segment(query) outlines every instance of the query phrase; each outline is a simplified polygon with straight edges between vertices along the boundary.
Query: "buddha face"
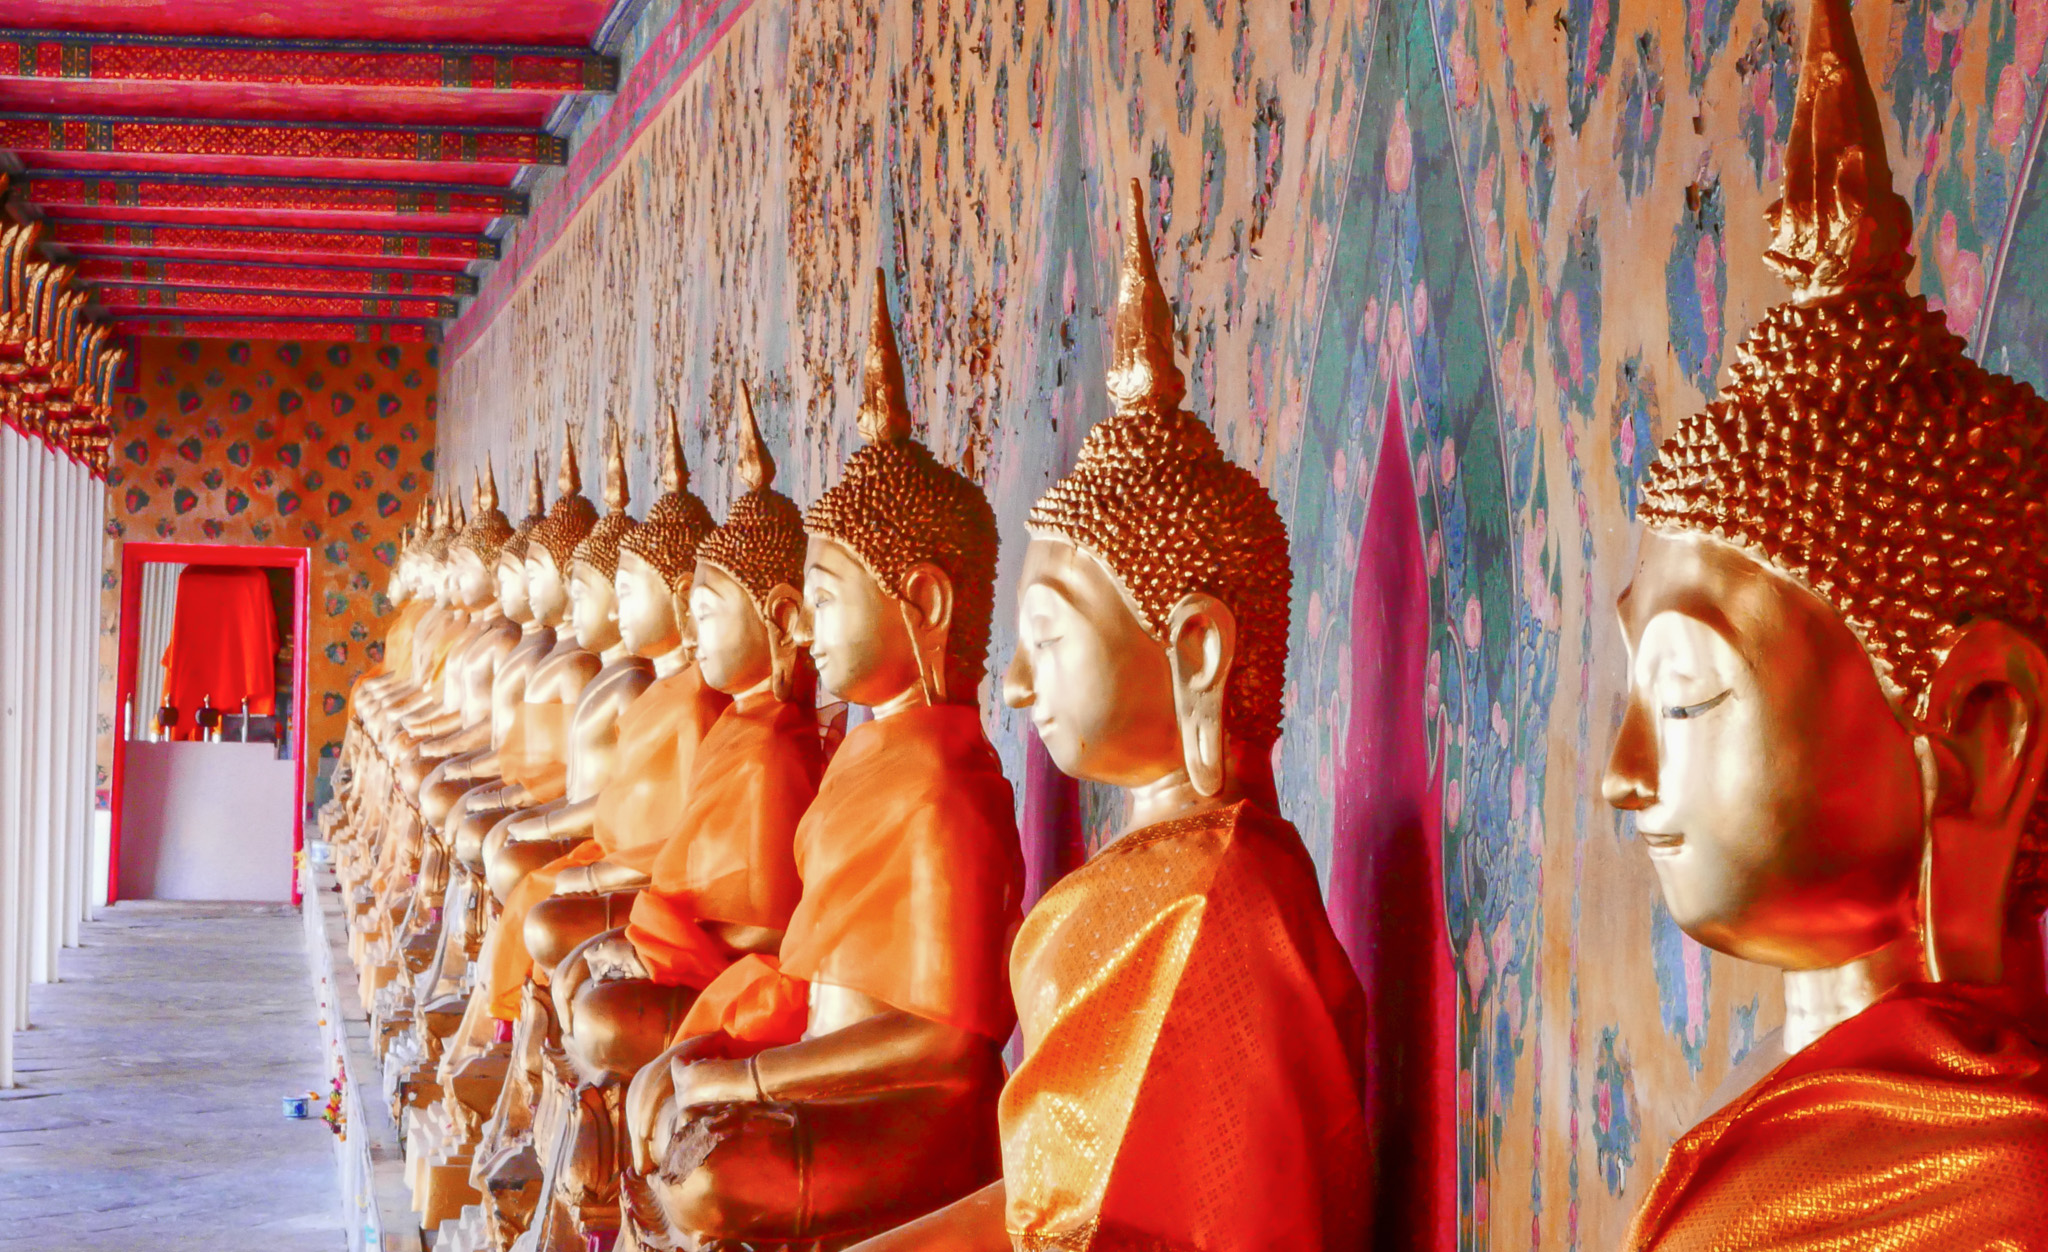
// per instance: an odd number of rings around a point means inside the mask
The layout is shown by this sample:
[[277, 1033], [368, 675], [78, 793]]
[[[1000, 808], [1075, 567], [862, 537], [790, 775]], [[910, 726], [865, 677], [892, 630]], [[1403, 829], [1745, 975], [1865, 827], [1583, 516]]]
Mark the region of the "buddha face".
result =
[[568, 605], [568, 591], [552, 555], [543, 547], [531, 544], [525, 563], [525, 569], [528, 604], [536, 621], [551, 625], [561, 622]]
[[1018, 649], [1005, 677], [1004, 696], [1010, 707], [1029, 710], [1038, 734], [1059, 769], [1070, 776], [1132, 788], [1152, 783], [1182, 766], [1184, 760], [1170, 666], [1164, 646], [1152, 638], [1114, 576], [1095, 557], [1063, 539], [1033, 538], [1026, 551], [1018, 601]]
[[416, 561], [408, 555], [397, 562], [388, 581], [385, 595], [389, 604], [395, 608], [408, 602], [414, 594], [414, 568]]
[[840, 542], [815, 536], [808, 541], [803, 597], [809, 609], [809, 650], [822, 686], [846, 701], [871, 707], [887, 704], [905, 692], [920, 687], [920, 667], [899, 601], [884, 590], [862, 561]]
[[571, 625], [580, 647], [593, 652], [605, 651], [619, 644], [619, 607], [612, 581], [586, 562], [579, 560], [574, 562], [569, 585], [569, 612]]
[[689, 607], [696, 626], [698, 664], [703, 681], [712, 688], [735, 695], [759, 686], [771, 677], [773, 662], [768, 628], [745, 587], [718, 567], [701, 562], [696, 565]]
[[1894, 712], [1859, 641], [1827, 603], [1801, 585], [1729, 544], [1702, 535], [1645, 533], [1635, 581], [1618, 605], [1632, 660], [1627, 704], [1602, 789], [1609, 802], [1632, 812], [1674, 919], [1693, 938], [1722, 952], [1785, 969], [1831, 968], [1870, 953], [1905, 933], [1911, 922], [1923, 841], [1923, 795], [1912, 732]]
[[501, 556], [496, 565], [496, 591], [500, 609], [508, 619], [522, 624], [533, 619], [528, 601], [527, 586], [524, 562], [511, 556]]
[[672, 651], [681, 641], [670, 591], [659, 571], [635, 552], [621, 552], [613, 583], [619, 633], [627, 648], [639, 655], [651, 657]]
[[449, 565], [449, 580], [453, 602], [465, 608], [480, 608], [494, 597], [496, 589], [492, 573], [485, 567], [481, 557], [471, 548], [464, 546], [455, 551]]

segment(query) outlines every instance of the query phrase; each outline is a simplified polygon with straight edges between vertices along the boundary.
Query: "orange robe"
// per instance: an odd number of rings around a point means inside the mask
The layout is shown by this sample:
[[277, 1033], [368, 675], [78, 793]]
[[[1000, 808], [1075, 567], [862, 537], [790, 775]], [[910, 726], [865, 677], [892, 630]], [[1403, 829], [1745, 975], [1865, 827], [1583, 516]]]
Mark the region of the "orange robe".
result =
[[1026, 1056], [1003, 1090], [999, 1112], [1010, 1231], [1019, 1247], [1242, 1252], [1365, 1246], [1364, 995], [1327, 919], [1314, 867], [1291, 825], [1246, 803], [1127, 833], [1053, 887], [1024, 920], [1010, 963]]
[[729, 952], [703, 929], [704, 922], [776, 929], [786, 927], [801, 890], [792, 849], [796, 826], [816, 793], [823, 766], [822, 744], [813, 710], [760, 693], [737, 699], [719, 718], [698, 749], [689, 795], [683, 804], [676, 834], [666, 841], [652, 866], [652, 883], [637, 894], [625, 934], [660, 985], [702, 988], [716, 978], [733, 960]]
[[1677, 1142], [1636, 1219], [1627, 1247], [1663, 1251], [1777, 1249], [1811, 1252], [1875, 1248], [1932, 1252], [1986, 1248], [2048, 1248], [2048, 1028], [2010, 1013], [2003, 991], [1949, 984], [1904, 986], [1831, 1030]]
[[616, 773], [596, 798], [594, 837], [528, 875], [514, 887], [496, 924], [501, 937], [492, 943], [487, 977], [490, 1014], [503, 1020], [517, 1019], [524, 980], [531, 974], [546, 981], [534, 967], [524, 937], [524, 922], [534, 906], [552, 894], [563, 870], [597, 862], [624, 848], [657, 847], [676, 832], [690, 772], [699, 745], [731, 699], [704, 684], [694, 663], [646, 688], [619, 717]]
[[1023, 874], [1012, 792], [972, 706], [915, 708], [863, 724], [848, 734], [829, 766], [794, 841], [803, 892], [776, 958], [747, 956], [703, 991], [676, 1037], [722, 1032], [751, 1050], [795, 1042], [807, 1026], [809, 982], [825, 982], [858, 991], [897, 1009], [1004, 1042], [1016, 1023], [1006, 977], [1007, 953], [1020, 918]]
[[514, 711], [504, 742], [497, 751], [502, 781], [521, 786], [543, 801], [562, 795], [567, 783], [566, 757], [569, 732], [576, 706], [571, 703], [551, 702], [522, 702]]

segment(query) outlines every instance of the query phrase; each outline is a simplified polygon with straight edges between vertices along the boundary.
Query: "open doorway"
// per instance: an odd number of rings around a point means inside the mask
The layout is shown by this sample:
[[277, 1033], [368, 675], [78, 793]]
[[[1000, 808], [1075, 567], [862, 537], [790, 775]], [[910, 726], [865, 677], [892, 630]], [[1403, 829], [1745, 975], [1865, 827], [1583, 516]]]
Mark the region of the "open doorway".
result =
[[295, 855], [303, 844], [309, 552], [304, 548], [130, 542], [123, 547], [108, 899], [298, 900]]

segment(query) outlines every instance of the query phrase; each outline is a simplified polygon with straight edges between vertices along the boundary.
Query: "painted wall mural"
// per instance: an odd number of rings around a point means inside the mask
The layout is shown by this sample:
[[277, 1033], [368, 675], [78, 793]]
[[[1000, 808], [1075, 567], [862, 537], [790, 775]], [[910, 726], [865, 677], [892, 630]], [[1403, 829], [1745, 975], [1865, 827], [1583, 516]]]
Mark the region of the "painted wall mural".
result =
[[[736, 383], [752, 384], [791, 495], [814, 498], [850, 451], [872, 268], [882, 266], [924, 437], [985, 484], [1007, 529], [1004, 584], [1014, 577], [1024, 512], [1108, 407], [1102, 386], [1123, 180], [1143, 181], [1196, 409], [1275, 492], [1293, 532], [1296, 584], [1281, 799], [1323, 868], [1333, 917], [1374, 993], [1375, 1107], [1389, 1122], [1379, 1185], [1420, 1200], [1385, 1215], [1382, 1247], [1612, 1248], [1666, 1151], [1722, 1077], [1783, 1016], [1775, 977], [1703, 951], [1672, 924], [1631, 830], [1597, 796], [1627, 663], [1610, 607], [1631, 570], [1637, 481], [1665, 431], [1707, 399], [1738, 338], [1784, 290], [1762, 265], [1762, 213], [1780, 173], [1805, 6], [1792, 0], [1574, 0], [1536, 8], [1503, 0], [900, 0], [832, 5], [686, 1], [653, 6], [625, 71], [632, 119], [593, 119], [618, 157], [546, 192], [448, 346], [442, 456], [457, 475], [575, 437], [591, 465], [607, 413], [631, 431], [636, 493], [648, 498], [654, 417], [671, 402], [683, 413], [697, 488], [718, 512], [733, 495], [729, 429]], [[2032, 377], [2048, 348], [2048, 316], [2031, 293], [1999, 290], [2017, 251], [2048, 249], [2048, 212], [2037, 179], [2048, 0], [1904, 0], [1858, 6], [1856, 21], [1886, 109], [1895, 168], [1918, 216], [1919, 286], [2005, 367]], [[1027, 813], [1058, 807], [1022, 720], [997, 707], [987, 715]], [[1116, 820], [1110, 799], [1084, 788], [1078, 805], [1093, 837]], [[997, 658], [1010, 648], [1007, 599], [998, 608]]]
[[307, 751], [309, 783], [339, 746], [347, 691], [357, 675], [380, 658], [388, 605], [382, 597], [400, 534], [434, 480], [438, 348], [208, 339], [144, 339], [137, 344], [136, 389], [117, 405], [107, 492], [106, 561], [102, 595], [98, 791], [105, 806], [114, 730], [121, 547], [127, 540], [301, 546], [312, 551]]

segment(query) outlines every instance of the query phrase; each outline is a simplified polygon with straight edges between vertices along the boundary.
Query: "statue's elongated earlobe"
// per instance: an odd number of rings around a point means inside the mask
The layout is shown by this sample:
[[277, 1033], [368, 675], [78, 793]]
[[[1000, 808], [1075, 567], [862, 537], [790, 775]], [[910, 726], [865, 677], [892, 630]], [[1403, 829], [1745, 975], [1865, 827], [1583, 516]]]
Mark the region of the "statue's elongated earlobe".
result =
[[1167, 652], [1172, 672], [1175, 706], [1186, 769], [1193, 787], [1204, 796], [1220, 795], [1225, 782], [1225, 697], [1236, 648], [1236, 618], [1228, 606], [1211, 596], [1197, 593], [1184, 597], [1173, 610], [1168, 623]]

